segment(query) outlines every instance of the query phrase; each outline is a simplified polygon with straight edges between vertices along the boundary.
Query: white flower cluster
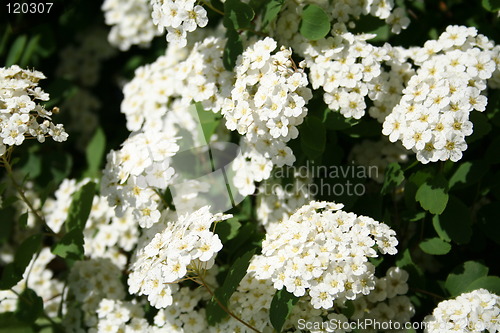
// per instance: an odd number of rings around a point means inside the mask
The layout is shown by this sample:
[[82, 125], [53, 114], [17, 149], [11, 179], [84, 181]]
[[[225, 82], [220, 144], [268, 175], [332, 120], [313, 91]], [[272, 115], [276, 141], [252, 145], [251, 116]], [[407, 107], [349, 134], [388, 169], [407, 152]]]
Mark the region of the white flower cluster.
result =
[[[64, 288], [64, 283], [54, 278], [54, 273], [46, 266], [56, 257], [51, 253], [50, 248], [46, 247], [39, 252], [38, 256], [34, 256], [23, 274], [23, 278], [10, 290], [0, 290], [0, 313], [11, 312], [15, 312], [17, 308], [18, 299], [17, 295], [23, 292], [27, 288], [34, 290], [36, 294], [44, 299], [44, 309], [49, 316], [57, 316]], [[12, 255], [12, 260], [14, 259]]]
[[[365, 16], [369, 15], [386, 21], [391, 27], [393, 33], [398, 34], [409, 25], [410, 21], [406, 14], [404, 9], [399, 7], [395, 8], [393, 0], [372, 0], [368, 1], [350, 0], [337, 1], [333, 4], [327, 1], [315, 1], [314, 4], [321, 6], [335, 25], [339, 24], [348, 26], [352, 28], [356, 27], [356, 21]], [[311, 1], [289, 1], [285, 2], [284, 8], [280, 14], [277, 22], [275, 32], [283, 41], [289, 41], [293, 39], [303, 39], [298, 33], [303, 9]]]
[[424, 48], [412, 49], [412, 59], [416, 65], [420, 67], [405, 88], [400, 102], [387, 117], [383, 125], [383, 134], [388, 136], [391, 143], [400, 140], [405, 147], [414, 151], [418, 160], [423, 163], [450, 160], [455, 162], [461, 159], [462, 153], [467, 147], [465, 137], [473, 133], [473, 124], [468, 120], [471, 110], [484, 111], [488, 99], [480, 93], [486, 89], [486, 80], [490, 78], [496, 66], [492, 58], [493, 43], [484, 36], [477, 33], [477, 29], [460, 26], [449, 26], [437, 40], [426, 41]]
[[[137, 243], [139, 235], [139, 231], [130, 209], [126, 210], [122, 217], [115, 216], [113, 207], [110, 207], [105, 197], [99, 195], [95, 195], [89, 217], [85, 225], [84, 234], [84, 240], [85, 255], [91, 258], [109, 258], [117, 267], [122, 268], [126, 265], [127, 258], [120, 251], [131, 251]], [[55, 198], [48, 198], [43, 205], [42, 210], [46, 220], [47, 225], [55, 232], [60, 232], [62, 225], [66, 221], [71, 203], [73, 194], [82, 188], [91, 179], [84, 179], [78, 182], [73, 179], [64, 179], [55, 193]]]
[[107, 299], [124, 300], [126, 293], [120, 278], [122, 274], [120, 269], [111, 263], [110, 259], [97, 258], [88, 260], [75, 262], [68, 277], [69, 294], [66, 299], [67, 303], [67, 311], [62, 322], [68, 332], [81, 332], [81, 322], [88, 327], [94, 326], [97, 322], [96, 312], [102, 299]]
[[479, 289], [468, 293], [464, 293], [453, 299], [440, 302], [431, 315], [427, 316], [424, 320], [427, 324], [424, 332], [428, 333], [453, 332], [500, 332], [500, 297], [484, 289]]
[[[324, 92], [323, 99], [331, 110], [337, 110], [347, 118], [351, 117], [358, 119], [364, 115], [367, 107], [366, 101], [367, 97], [375, 104], [370, 109], [370, 115], [381, 122], [399, 100], [404, 81], [401, 78], [400, 72], [411, 75], [411, 65], [402, 63], [404, 56], [399, 49], [393, 49], [388, 43], [382, 47], [377, 47], [370, 44], [366, 41], [375, 36], [371, 34], [361, 34], [355, 35], [347, 31], [346, 26], [340, 25], [335, 27], [338, 31], [335, 36], [313, 42], [309, 41], [304, 41], [297, 46], [297, 52], [304, 56], [306, 65], [310, 70], [310, 79], [313, 89], [323, 88]], [[390, 66], [391, 70], [387, 72], [383, 69], [383, 64]]]
[[273, 165], [281, 166], [285, 164], [290, 165], [295, 161], [292, 150], [285, 143], [299, 135], [296, 126], [301, 124], [307, 112], [305, 105], [312, 97], [311, 89], [307, 88], [308, 82], [307, 77], [303, 70], [295, 67], [291, 59], [291, 50], [283, 48], [274, 54], [277, 44], [272, 38], [268, 37], [254, 43], [239, 56], [235, 67], [236, 79], [231, 95], [226, 101], [221, 111], [226, 121], [226, 127], [231, 130], [237, 130], [239, 134], [245, 135], [240, 145], [243, 152], [240, 163], [235, 163], [233, 168], [236, 173], [235, 184], [242, 194], [252, 194], [255, 189], [253, 182], [269, 178]]
[[0, 156], [4, 155], [8, 146], [21, 145], [26, 137], [35, 137], [40, 143], [44, 143], [46, 136], [51, 136], [55, 141], [62, 142], [66, 140], [68, 136], [61, 124], [54, 125], [51, 121], [52, 112], [45, 109], [38, 101], [49, 101], [49, 94], [44, 92], [38, 85], [38, 82], [46, 77], [41, 72], [34, 70], [25, 70], [16, 65], [6, 68], [4, 67], [0, 68]]
[[213, 267], [215, 255], [222, 249], [222, 244], [218, 236], [210, 230], [211, 225], [215, 222], [227, 219], [232, 215], [212, 214], [209, 210], [209, 206], [205, 206], [192, 213], [180, 216], [177, 222], [167, 222], [166, 228], [156, 234], [149, 242], [145, 242], [138, 247], [131, 268], [131, 273], [128, 279], [129, 290], [130, 294], [148, 295], [148, 300], [153, 307], [164, 308], [173, 303], [172, 292], [178, 287], [177, 282], [193, 270], [205, 270]]
[[[124, 99], [121, 105], [121, 110], [127, 117], [127, 128], [131, 131], [154, 129], [159, 131], [166, 122], [170, 124], [177, 124], [189, 130], [193, 130], [196, 124], [185, 110], [193, 101], [202, 103], [205, 109], [217, 112], [221, 109], [224, 99], [220, 93], [231, 90], [231, 72], [225, 71], [222, 61], [224, 42], [223, 38], [215, 37], [219, 34], [214, 32], [213, 36], [205, 38], [202, 42], [198, 42], [186, 49], [180, 49], [171, 45], [167, 49], [166, 55], [160, 57], [151, 64], [140, 67], [136, 70], [134, 79], [126, 84], [123, 90], [124, 94]], [[173, 112], [176, 115], [168, 115]]]
[[207, 11], [201, 6], [196, 4], [196, 1], [192, 0], [151, 0], [151, 4], [153, 9], [152, 18], [153, 23], [157, 26], [160, 32], [167, 30], [167, 41], [177, 44], [180, 48], [186, 46], [187, 40], [187, 32], [193, 32], [199, 27], [204, 27], [208, 24]]
[[379, 322], [389, 322], [387, 321], [397, 322], [402, 324], [410, 321], [410, 320], [415, 313], [415, 309], [409, 298], [405, 295], [408, 291], [407, 280], [409, 276], [406, 271], [398, 267], [392, 267], [387, 270], [385, 277], [379, 278], [375, 278], [375, 287], [368, 295], [360, 297], [353, 301], [354, 312], [350, 318], [352, 320], [357, 320], [372, 319]]
[[261, 183], [258, 188], [257, 193], [257, 202], [256, 213], [259, 221], [268, 231], [274, 224], [278, 224], [287, 219], [298, 209], [313, 199], [313, 195], [309, 191], [308, 186], [312, 183], [312, 179], [306, 177], [302, 177], [299, 173], [295, 173], [291, 183], [282, 185], [279, 179], [271, 178]]
[[356, 144], [351, 150], [349, 159], [353, 161], [358, 165], [368, 167], [376, 167], [377, 172], [373, 173], [369, 172], [368, 174], [376, 181], [381, 184], [384, 181], [385, 171], [388, 165], [393, 162], [404, 163], [408, 161], [409, 153], [401, 144], [389, 142], [384, 136], [382, 139], [377, 141], [365, 140], [359, 144]]
[[105, 0], [101, 8], [104, 14], [106, 24], [112, 26], [108, 39], [111, 44], [117, 47], [122, 51], [127, 51], [133, 45], [148, 46], [154, 37], [162, 34], [156, 27], [151, 19], [151, 8], [146, 0]]
[[375, 285], [374, 274], [375, 267], [367, 259], [378, 256], [375, 245], [381, 253], [395, 254], [397, 242], [394, 231], [387, 226], [368, 217], [342, 211], [343, 204], [311, 201], [311, 203], [300, 208], [287, 220], [278, 225], [266, 234], [266, 238], [262, 244], [262, 255], [258, 256], [249, 268], [249, 272], [254, 271], [258, 279], [271, 279], [276, 289], [285, 288], [296, 296], [310, 295], [313, 308], [331, 309], [334, 301], [343, 299], [354, 300], [359, 294], [368, 295]]
[[145, 133], [133, 133], [123, 144], [119, 151], [111, 151], [107, 156], [107, 164], [101, 182], [101, 193], [108, 198], [110, 206], [115, 207], [115, 211], [118, 217], [122, 217], [128, 208], [132, 207], [134, 217], [138, 220], [141, 227], [149, 227], [160, 220], [160, 199], [154, 189], [164, 190], [175, 172], [170, 165], [170, 158], [176, 153], [179, 148], [174, 137], [166, 132], [157, 132], [149, 131]]
[[88, 332], [94, 333], [103, 332], [152, 332], [153, 328], [144, 317], [144, 311], [142, 305], [132, 301], [126, 301], [103, 298], [100, 302], [96, 311], [97, 313], [97, 321], [93, 328], [89, 328]]
[[[209, 331], [209, 326], [206, 319], [205, 308], [199, 308], [199, 301], [210, 299], [210, 294], [203, 288], [199, 288], [192, 290], [188, 287], [182, 287], [177, 292], [172, 295], [173, 300], [171, 305], [164, 309], [160, 309], [154, 318], [154, 323], [159, 332], [170, 332], [174, 333], [193, 332], [205, 332]], [[204, 279], [206, 283], [211, 284], [207, 282], [207, 278], [210, 280], [215, 279], [216, 270], [213, 269], [217, 267], [216, 265], [208, 271]]]

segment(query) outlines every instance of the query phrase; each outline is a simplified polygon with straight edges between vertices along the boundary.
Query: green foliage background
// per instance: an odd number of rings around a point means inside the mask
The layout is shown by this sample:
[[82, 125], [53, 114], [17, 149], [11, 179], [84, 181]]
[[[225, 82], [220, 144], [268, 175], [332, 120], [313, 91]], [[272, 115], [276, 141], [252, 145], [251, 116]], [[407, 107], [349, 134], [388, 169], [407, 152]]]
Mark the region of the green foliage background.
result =
[[[384, 271], [394, 263], [410, 272], [410, 296], [418, 311], [413, 321], [422, 320], [440, 301], [477, 288], [485, 288], [500, 295], [500, 269], [498, 256], [500, 240], [500, 91], [489, 90], [487, 110], [483, 113], [475, 112], [471, 114], [475, 132], [467, 140], [468, 147], [459, 163], [442, 162], [423, 165], [415, 162], [404, 165], [393, 163], [388, 167], [383, 184], [369, 183], [365, 196], [321, 197], [316, 199], [343, 202], [346, 210], [370, 216], [391, 226], [397, 233], [400, 244], [398, 257], [378, 263], [377, 270]], [[92, 138], [82, 138], [71, 134], [67, 143], [26, 144], [15, 149], [14, 168], [26, 178], [34, 181], [35, 191], [45, 198], [53, 193], [62, 179], [99, 175], [107, 151], [118, 148], [127, 136], [124, 116], [120, 113], [121, 91], [116, 84], [116, 77], [130, 79], [137, 67], [151, 62], [164, 52], [166, 45], [165, 36], [159, 36], [148, 49], [134, 47], [105, 61], [99, 81], [92, 91], [101, 99], [102, 106], [98, 113], [99, 127]], [[55, 71], [60, 61], [60, 52], [66, 45], [74, 43], [74, 36], [97, 24], [104, 22], [99, 1], [55, 1], [51, 14], [8, 14], [4, 4], [0, 4], [0, 66], [9, 66], [14, 64], [42, 71], [48, 78], [41, 84], [51, 97], [49, 107], [58, 105], [80, 88], [67, 79], [58, 77]], [[500, 43], [500, 27], [496, 12], [500, 7], [500, 1], [489, 0], [399, 1], [398, 5], [406, 7], [411, 19], [410, 27], [399, 35], [389, 34], [389, 27], [375, 19], [362, 19], [357, 30], [377, 33], [375, 44], [381, 45], [386, 42], [407, 47], [423, 45], [426, 40], [435, 38], [449, 25], [455, 24], [472, 26], [496, 42]], [[329, 166], [346, 164], [348, 151], [366, 138], [376, 139], [381, 137], [381, 125], [373, 119], [346, 119], [326, 107], [321, 98], [315, 98], [308, 104], [309, 114], [299, 129], [300, 136], [290, 144], [297, 158], [296, 167], [313, 160], [317, 165]], [[83, 240], [82, 231], [90, 209], [89, 201], [97, 187], [90, 182], [75, 196], [66, 225], [66, 234], [57, 240], [37, 234], [29, 237], [20, 244], [13, 263], [1, 268], [0, 288], [9, 289], [20, 279], [33, 254], [37, 252], [42, 244], [52, 246], [55, 254], [65, 260], [66, 268], [74, 261], [83, 259]], [[215, 291], [225, 303], [241, 279], [249, 260], [248, 251], [259, 247], [263, 235], [254, 222], [255, 198], [250, 197], [234, 210], [235, 218], [222, 223], [218, 230], [225, 247], [218, 256], [223, 264], [220, 276], [221, 288]], [[248, 5], [229, 0], [224, 5], [214, 0], [214, 6], [228, 13], [223, 20], [228, 39], [224, 57], [225, 68], [232, 69], [242, 46], [237, 30], [249, 28], [255, 13], [263, 14], [267, 23], [276, 17], [283, 2], [255, 0]], [[15, 313], [0, 314], [0, 332], [31, 332], [46, 327], [45, 332], [60, 330], [58, 319], [47, 319], [42, 316], [43, 303], [33, 290], [28, 289], [20, 296], [20, 310]], [[26, 216], [16, 220], [11, 204], [16, 198], [4, 198], [4, 207], [0, 211], [0, 243], [10, 242], [14, 224], [25, 222]], [[309, 39], [324, 37], [321, 15], [312, 5], [306, 11], [300, 30]], [[275, 327], [282, 325], [293, 301], [287, 294], [277, 293], [271, 307], [272, 322]], [[208, 304], [209, 322], [216, 322], [224, 315], [217, 304]], [[421, 258], [411, 257], [419, 248], [430, 267], [425, 267]], [[85, 152], [77, 149], [78, 140], [90, 141]], [[220, 16], [209, 10], [210, 24], [215, 25]], [[57, 120], [64, 124], [67, 116], [63, 109]], [[63, 278], [66, 271], [58, 266], [54, 269]], [[405, 188], [404, 192], [399, 191], [403, 183]]]

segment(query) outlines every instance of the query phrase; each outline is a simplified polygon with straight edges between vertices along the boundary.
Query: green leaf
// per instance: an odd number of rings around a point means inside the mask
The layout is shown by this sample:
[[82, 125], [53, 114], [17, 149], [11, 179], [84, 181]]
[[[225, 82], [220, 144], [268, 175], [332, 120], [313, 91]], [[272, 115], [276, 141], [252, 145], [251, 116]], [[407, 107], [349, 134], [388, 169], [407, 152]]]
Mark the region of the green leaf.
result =
[[223, 64], [226, 70], [232, 71], [236, 63], [238, 57], [243, 51], [243, 46], [241, 38], [237, 31], [228, 29], [226, 33], [227, 41], [223, 51]]
[[0, 282], [0, 289], [3, 290], [9, 289], [16, 285], [22, 278], [22, 276], [33, 257], [38, 251], [40, 247], [42, 238], [42, 234], [36, 234], [25, 239], [17, 249], [14, 256], [14, 261], [4, 266]]
[[25, 49], [21, 59], [20, 58], [19, 65], [21, 67], [25, 67], [29, 64], [32, 63], [32, 59], [34, 54], [38, 47], [38, 44], [42, 35], [38, 34], [34, 36], [33, 36], [28, 43]]
[[313, 160], [322, 155], [325, 149], [326, 137], [326, 131], [324, 126], [322, 122], [319, 118], [312, 116], [308, 116], [303, 123], [300, 128], [300, 136], [301, 146], [304, 152], [308, 158]]
[[28, 219], [29, 213], [27, 210], [26, 212], [22, 214], [19, 218], [18, 223], [21, 228], [26, 228]]
[[439, 175], [434, 175], [426, 180], [418, 189], [416, 193], [415, 198], [420, 204], [422, 208], [428, 211], [433, 214], [441, 214], [444, 210], [448, 202], [448, 185], [446, 180], [443, 176]]
[[325, 127], [330, 130], [342, 130], [347, 129], [359, 123], [359, 120], [352, 118], [347, 118], [343, 116], [340, 112], [327, 109], [324, 115], [324, 119]]
[[13, 312], [5, 312], [0, 314], [0, 333], [35, 333], [34, 329], [29, 324], [18, 319]]
[[498, 12], [500, 9], [500, 0], [482, 0], [482, 4], [483, 8], [491, 12]]
[[481, 288], [486, 289], [493, 293], [498, 294], [500, 294], [500, 277], [496, 276], [486, 276], [478, 279], [474, 281], [470, 284], [468, 286], [464, 292], [467, 292], [479, 289]]
[[484, 155], [485, 158], [488, 163], [492, 164], [496, 164], [500, 163], [500, 154], [497, 153], [500, 151], [500, 137], [495, 137], [492, 141], [488, 146]]
[[445, 287], [452, 297], [457, 296], [466, 291], [471, 283], [480, 278], [487, 276], [489, 270], [488, 267], [478, 262], [472, 261], [468, 261], [463, 263], [454, 269], [448, 276], [445, 282]]
[[460, 200], [454, 196], [450, 196], [449, 201], [444, 212], [440, 215], [435, 215], [433, 218], [433, 225], [440, 238], [447, 241], [452, 240], [458, 244], [465, 244], [470, 241], [472, 234], [471, 224], [472, 225], [471, 213], [468, 207]]
[[43, 299], [39, 296], [38, 296], [34, 290], [27, 288], [20, 294], [17, 304], [17, 309], [15, 313], [16, 317], [20, 320], [24, 322], [30, 323], [34, 323], [37, 318], [42, 314], [43, 310]]
[[300, 298], [295, 296], [291, 293], [287, 292], [285, 288], [281, 289], [283, 290], [279, 290], [275, 293], [270, 306], [269, 313], [270, 320], [273, 326], [277, 332], [281, 332], [283, 326], [286, 320], [290, 314], [292, 312], [293, 308]]
[[478, 140], [486, 135], [491, 131], [492, 127], [489, 122], [486, 116], [480, 112], [470, 112], [470, 120], [473, 124], [474, 132], [470, 136], [466, 137], [466, 142], [470, 144], [471, 143]]
[[9, 67], [13, 65], [18, 63], [21, 57], [27, 42], [27, 37], [26, 35], [22, 35], [16, 38], [16, 39], [10, 48], [6, 61], [6, 67]]
[[252, 20], [254, 16], [254, 12], [252, 8], [248, 4], [244, 3], [239, 0], [227, 0], [224, 4], [224, 12], [223, 25], [230, 30], [244, 29], [249, 27]]
[[23, 241], [16, 251], [14, 258], [14, 262], [15, 268], [18, 273], [22, 275], [26, 269], [26, 268], [32, 259], [35, 253], [37, 253], [41, 245], [42, 238], [42, 234], [36, 234], [29, 237]]
[[95, 132], [94, 135], [88, 144], [86, 148], [86, 153], [87, 169], [85, 173], [85, 177], [97, 177], [102, 163], [105, 152], [106, 146], [106, 138], [103, 130], [100, 126]]
[[423, 272], [421, 268], [413, 262], [411, 254], [409, 248], [407, 248], [398, 254], [398, 258], [396, 261], [396, 266], [405, 270], [409, 273], [409, 281], [413, 286], [418, 287], [423, 287], [424, 283], [425, 283], [425, 279], [423, 279]]
[[262, 20], [262, 28], [265, 28], [269, 23], [275, 19], [282, 8], [284, 3], [284, 0], [271, 0], [266, 3]]
[[204, 110], [203, 106], [199, 102], [195, 103], [196, 109], [202, 129], [204, 137], [204, 141], [207, 143], [210, 143], [210, 139], [215, 132], [220, 122], [220, 117], [216, 114], [211, 111]]
[[92, 202], [94, 197], [96, 184], [92, 182], [90, 182], [82, 186], [80, 190], [73, 194], [73, 199], [69, 209], [68, 217], [65, 224], [66, 230], [69, 231], [76, 229], [81, 231], [84, 229], [92, 207]]
[[[206, 308], [206, 315], [207, 321], [210, 326], [213, 326], [221, 321], [228, 316], [227, 312], [223, 310], [214, 298], [212, 298], [206, 305], [205, 310]], [[218, 300], [220, 296], [220, 292], [215, 291], [214, 293]]]
[[222, 244], [232, 239], [238, 235], [238, 231], [241, 226], [241, 224], [238, 220], [238, 219], [233, 217], [233, 218], [228, 219], [217, 223], [215, 230], [221, 240]]
[[500, 220], [500, 212], [496, 202], [493, 202], [482, 207], [479, 211], [478, 215], [479, 227], [487, 237], [494, 241], [495, 243], [500, 245], [500, 223], [498, 223]]
[[390, 190], [398, 186], [403, 182], [404, 178], [404, 173], [400, 165], [396, 162], [391, 162], [387, 167], [385, 173], [384, 181], [383, 186], [381, 190], [381, 193], [385, 195], [385, 194], [389, 193]]
[[310, 4], [305, 6], [302, 14], [302, 18], [299, 26], [299, 30], [302, 35], [306, 38], [310, 40], [317, 40], [325, 37], [329, 33], [331, 26], [329, 17], [325, 11], [320, 7], [314, 4]]
[[439, 238], [433, 238], [422, 241], [419, 245], [419, 247], [426, 253], [433, 255], [443, 255], [448, 253], [451, 249], [451, 245], [448, 243], [444, 241]]
[[222, 292], [220, 301], [226, 304], [231, 296], [234, 292], [238, 286], [240, 282], [246, 274], [250, 261], [254, 254], [256, 250], [251, 250], [235, 260], [228, 272], [223, 284], [220, 289]]
[[484, 175], [488, 170], [488, 166], [484, 161], [480, 160], [474, 161], [468, 161], [461, 164], [454, 173], [451, 177], [449, 181], [449, 190], [462, 188], [470, 186], [478, 182]]
[[[253, 249], [235, 260], [235, 261], [230, 268], [222, 285], [214, 291], [215, 296], [223, 306], [227, 307], [228, 302], [231, 296], [235, 291], [243, 278], [246, 274], [251, 259], [255, 253], [255, 249]], [[208, 304], [206, 313], [209, 324], [214, 325], [225, 317], [221, 312], [220, 306], [213, 297]]]
[[377, 35], [369, 41], [376, 42], [380, 42], [387, 41], [389, 37], [390, 33], [390, 26], [383, 20], [373, 16], [369, 15], [364, 15], [356, 22], [356, 26], [353, 30], [353, 32], [358, 33], [369, 33]]
[[52, 247], [52, 253], [62, 258], [72, 260], [82, 260], [84, 257], [84, 246], [83, 248], [84, 240], [83, 231], [77, 228], [72, 230], [65, 234], [59, 242]]

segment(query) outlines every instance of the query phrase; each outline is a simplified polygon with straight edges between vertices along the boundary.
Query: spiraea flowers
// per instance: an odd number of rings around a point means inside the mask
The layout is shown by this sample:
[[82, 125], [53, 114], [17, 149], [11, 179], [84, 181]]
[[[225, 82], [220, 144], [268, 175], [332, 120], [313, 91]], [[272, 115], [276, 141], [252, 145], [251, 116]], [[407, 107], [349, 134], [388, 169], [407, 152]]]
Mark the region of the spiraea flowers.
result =
[[157, 233], [149, 240], [140, 245], [135, 255], [135, 259], [131, 267], [132, 271], [128, 278], [129, 292], [133, 294], [148, 295], [148, 300], [153, 307], [162, 308], [172, 304], [172, 293], [177, 287], [176, 283], [190, 273], [211, 268], [214, 263], [215, 256], [222, 248], [222, 244], [218, 236], [210, 230], [211, 224], [227, 219], [232, 215], [213, 214], [209, 212], [209, 206], [205, 206], [192, 213], [180, 216], [178, 221], [167, 223], [166, 228]]
[[45, 109], [43, 105], [39, 104], [41, 101], [49, 101], [49, 94], [45, 93], [38, 85], [38, 81], [45, 78], [44, 74], [35, 70], [25, 70], [16, 65], [6, 68], [0, 68], [0, 156], [3, 156], [9, 146], [20, 145], [24, 142], [25, 138], [35, 138], [42, 144], [48, 136], [52, 137], [55, 141], [62, 142], [66, 140], [68, 136], [64, 129], [63, 125], [52, 123], [51, 118], [52, 112]]
[[391, 143], [400, 140], [405, 148], [414, 151], [418, 160], [423, 163], [449, 160], [456, 162], [462, 158], [462, 152], [467, 149], [465, 138], [473, 133], [473, 124], [469, 119], [470, 112], [474, 110], [482, 112], [486, 109], [487, 97], [481, 93], [486, 89], [486, 80], [491, 77], [496, 67], [492, 57], [493, 44], [483, 36], [478, 34], [476, 29], [450, 25], [438, 39], [426, 42], [423, 48], [414, 50], [412, 58], [416, 64], [420, 66], [415, 75], [409, 80], [399, 103], [385, 119], [382, 133], [388, 136]]
[[395, 232], [386, 225], [368, 217], [342, 211], [343, 204], [314, 201], [298, 209], [289, 219], [269, 230], [262, 245], [262, 255], [258, 256], [248, 270], [254, 271], [258, 279], [272, 279], [275, 288], [281, 290], [284, 286], [287, 291], [298, 297], [308, 294], [314, 308], [330, 309], [336, 300], [353, 300], [360, 294], [368, 295], [375, 287], [374, 266], [367, 259], [378, 256], [375, 246], [381, 254], [395, 254], [398, 242], [395, 236]]
[[192, 32], [199, 27], [204, 27], [208, 24], [207, 12], [202, 6], [197, 5], [195, 1], [191, 0], [174, 1], [170, 0], [151, 0], [151, 5], [153, 9], [152, 18], [154, 24], [158, 27], [159, 31], [167, 30], [167, 41], [176, 44], [181, 47], [186, 46], [187, 40], [187, 33]]
[[500, 297], [484, 289], [479, 289], [468, 293], [463, 293], [454, 299], [442, 301], [434, 310], [433, 313], [425, 318], [426, 326], [425, 333], [444, 332], [496, 332], [500, 331]]

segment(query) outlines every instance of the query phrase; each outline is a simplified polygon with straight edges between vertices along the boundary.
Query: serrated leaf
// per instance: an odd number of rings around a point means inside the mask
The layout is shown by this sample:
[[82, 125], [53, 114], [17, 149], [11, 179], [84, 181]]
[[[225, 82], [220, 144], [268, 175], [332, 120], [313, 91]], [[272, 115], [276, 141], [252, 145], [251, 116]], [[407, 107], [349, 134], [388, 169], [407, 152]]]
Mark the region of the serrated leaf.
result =
[[248, 28], [254, 16], [254, 12], [252, 8], [248, 4], [244, 3], [239, 0], [226, 0], [224, 4], [224, 12], [223, 25], [230, 30], [234, 30]]
[[277, 332], [281, 332], [283, 326], [286, 320], [290, 314], [292, 312], [293, 308], [300, 298], [295, 296], [291, 293], [287, 292], [284, 287], [282, 290], [276, 291], [272, 300], [269, 311], [269, 317], [271, 322], [273, 326]]
[[452, 297], [457, 296], [466, 291], [471, 283], [480, 278], [487, 276], [489, 270], [488, 267], [478, 262], [472, 261], [467, 261], [455, 268], [448, 276], [445, 283], [445, 287]]
[[241, 38], [237, 31], [228, 29], [226, 33], [227, 41], [223, 51], [223, 64], [226, 70], [233, 71], [236, 61], [238, 57], [243, 51], [243, 46]]
[[34, 323], [37, 318], [42, 314], [43, 310], [43, 300], [33, 289], [26, 288], [19, 296], [17, 304], [17, 308], [15, 314], [18, 319], [24, 322], [30, 323]]
[[310, 4], [305, 6], [302, 14], [302, 18], [299, 26], [299, 30], [302, 35], [306, 38], [310, 40], [317, 40], [325, 37], [329, 33], [331, 26], [330, 19], [326, 12], [320, 7], [314, 4]]
[[387, 194], [392, 189], [398, 186], [403, 182], [404, 178], [404, 173], [400, 165], [396, 162], [391, 162], [387, 167], [385, 173], [384, 182], [381, 191], [382, 194]]
[[106, 146], [106, 138], [104, 132], [101, 127], [98, 127], [93, 136], [91, 140], [88, 144], [86, 148], [86, 153], [87, 169], [85, 173], [85, 177], [94, 177], [98, 176], [98, 175], [105, 152]]
[[300, 138], [301, 146], [304, 152], [309, 159], [314, 159], [322, 155], [325, 149], [326, 139], [326, 131], [324, 126], [322, 122], [319, 118], [312, 116], [308, 116], [303, 123], [300, 128]]
[[446, 180], [443, 176], [439, 175], [433, 175], [432, 177], [427, 179], [418, 189], [416, 193], [415, 198], [420, 204], [422, 208], [428, 211], [433, 214], [441, 214], [444, 210], [448, 202], [448, 185]]
[[95, 192], [95, 183], [90, 182], [82, 186], [80, 190], [73, 194], [73, 199], [68, 212], [68, 217], [65, 223], [66, 230], [69, 231], [76, 229], [83, 230], [84, 228], [90, 213]]
[[433, 238], [422, 241], [419, 245], [419, 246], [425, 253], [433, 255], [443, 255], [448, 253], [451, 249], [451, 245], [448, 243], [444, 241], [439, 238]]
[[54, 245], [52, 249], [52, 253], [64, 259], [75, 260], [82, 260], [84, 257], [84, 238], [82, 230], [77, 228], [70, 231], [64, 235], [58, 243]]
[[465, 244], [469, 242], [472, 235], [472, 229], [471, 227], [472, 223], [470, 210], [463, 202], [454, 196], [450, 196], [447, 206], [441, 215], [433, 217], [433, 224], [438, 235], [444, 240], [452, 240], [458, 244]]

